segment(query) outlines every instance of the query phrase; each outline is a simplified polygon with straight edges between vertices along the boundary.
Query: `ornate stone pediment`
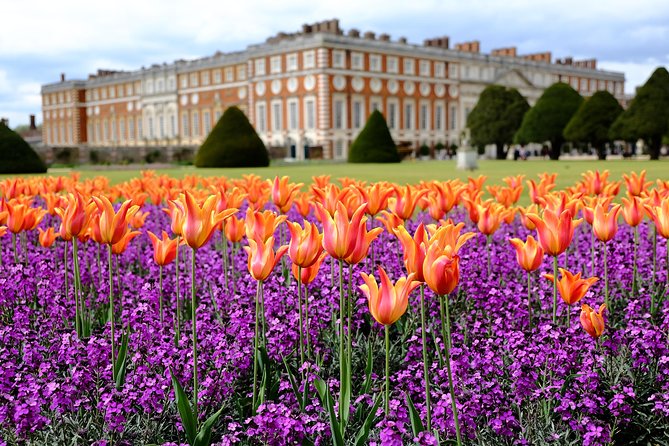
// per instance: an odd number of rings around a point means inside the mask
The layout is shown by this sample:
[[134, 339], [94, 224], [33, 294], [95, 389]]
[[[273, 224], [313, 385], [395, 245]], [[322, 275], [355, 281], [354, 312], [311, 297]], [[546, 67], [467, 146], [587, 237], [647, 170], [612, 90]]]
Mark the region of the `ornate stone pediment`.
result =
[[514, 69], [508, 69], [499, 73], [493, 81], [492, 83], [495, 84], [518, 89], [530, 87], [535, 88], [535, 86], [520, 70]]

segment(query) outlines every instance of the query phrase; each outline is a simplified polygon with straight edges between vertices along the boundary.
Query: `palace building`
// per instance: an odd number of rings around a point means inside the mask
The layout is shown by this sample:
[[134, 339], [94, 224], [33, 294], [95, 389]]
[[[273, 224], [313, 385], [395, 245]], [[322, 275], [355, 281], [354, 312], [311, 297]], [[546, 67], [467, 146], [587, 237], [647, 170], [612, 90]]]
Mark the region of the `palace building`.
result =
[[408, 43], [405, 38], [393, 39], [387, 34], [361, 33], [353, 28], [344, 34], [337, 19], [304, 26], [300, 32], [279, 34], [239, 52], [221, 53], [195, 60], [179, 60], [133, 71], [100, 70], [84, 80], [67, 80], [63, 74], [60, 81], [42, 86], [43, 141], [49, 147], [77, 147], [90, 150], [102, 150], [116, 148], [171, 151], [183, 147], [196, 147], [201, 144], [226, 108], [236, 105], [244, 111], [274, 156], [301, 160], [309, 156], [311, 147], [322, 147], [323, 158], [345, 159], [350, 145], [373, 109], [384, 114], [396, 143], [411, 146], [459, 143], [468, 115], [486, 85], [497, 84], [516, 88], [533, 104], [546, 88], [556, 82], [567, 82], [582, 95], [588, 96], [599, 90], [607, 90], [622, 102], [624, 98], [624, 74], [597, 69], [596, 60], [553, 59], [551, 53], [518, 54], [515, 47], [495, 49], [488, 54], [481, 53], [478, 40], [450, 46], [449, 37], [426, 39], [422, 45]]

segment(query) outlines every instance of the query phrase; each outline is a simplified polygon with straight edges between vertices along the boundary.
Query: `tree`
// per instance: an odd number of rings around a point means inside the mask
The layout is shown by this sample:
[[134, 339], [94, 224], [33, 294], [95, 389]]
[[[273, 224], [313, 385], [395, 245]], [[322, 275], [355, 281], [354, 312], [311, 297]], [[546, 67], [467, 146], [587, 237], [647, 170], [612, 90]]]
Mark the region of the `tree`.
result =
[[600, 160], [606, 159], [606, 143], [610, 141], [609, 132], [611, 125], [623, 111], [622, 107], [612, 94], [607, 91], [597, 91], [593, 96], [585, 100], [571, 119], [565, 128], [563, 134], [566, 140], [574, 142], [591, 143], [596, 149]]
[[658, 67], [642, 87], [638, 89], [635, 97], [631, 102], [627, 110], [620, 114], [611, 127], [609, 135], [612, 139], [622, 139], [628, 141], [633, 141], [641, 138], [648, 144], [651, 159], [655, 160], [659, 159], [662, 139], [669, 131], [669, 72], [663, 67]]
[[546, 89], [536, 103], [525, 115], [520, 128], [514, 137], [514, 141], [521, 144], [532, 142], [542, 143], [548, 140], [551, 144], [550, 157], [553, 161], [559, 159], [561, 147], [564, 142], [563, 132], [566, 125], [584, 100], [573, 88], [566, 84], [559, 82]]
[[0, 122], [0, 173], [4, 174], [27, 173], [42, 173], [46, 172], [46, 165], [28, 143], [19, 135], [4, 124]]
[[263, 167], [269, 165], [269, 154], [264, 144], [243, 112], [238, 108], [234, 106], [226, 110], [199, 149], [195, 158], [195, 167]]
[[525, 98], [515, 89], [510, 89], [497, 85], [490, 85], [482, 92], [476, 105], [470, 113], [466, 123], [470, 130], [473, 146], [484, 146], [490, 144], [496, 144], [496, 159], [505, 159], [507, 155], [504, 146], [512, 143], [514, 135], [520, 127], [524, 115], [530, 107]]
[[400, 162], [400, 158], [395, 144], [393, 140], [384, 117], [377, 109], [369, 117], [364, 127], [351, 146], [349, 151], [348, 162], [353, 163], [385, 163]]

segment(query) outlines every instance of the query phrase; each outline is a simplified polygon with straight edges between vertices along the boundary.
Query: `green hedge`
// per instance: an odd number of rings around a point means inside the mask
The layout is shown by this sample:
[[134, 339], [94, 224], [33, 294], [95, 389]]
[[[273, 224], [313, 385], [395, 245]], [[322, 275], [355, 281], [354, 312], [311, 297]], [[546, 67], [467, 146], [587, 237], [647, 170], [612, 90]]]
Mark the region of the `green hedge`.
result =
[[6, 126], [4, 123], [0, 123], [0, 173], [4, 174], [25, 173], [44, 173], [47, 169], [45, 164], [42, 160], [27, 142], [19, 135]]
[[353, 163], [387, 163], [400, 162], [400, 158], [395, 144], [390, 133], [386, 122], [382, 114], [376, 109], [369, 117], [365, 126], [353, 143], [350, 148], [348, 158], [348, 162]]
[[195, 159], [195, 167], [261, 167], [269, 165], [269, 157], [267, 149], [244, 113], [238, 108], [233, 106], [227, 109], [199, 149]]

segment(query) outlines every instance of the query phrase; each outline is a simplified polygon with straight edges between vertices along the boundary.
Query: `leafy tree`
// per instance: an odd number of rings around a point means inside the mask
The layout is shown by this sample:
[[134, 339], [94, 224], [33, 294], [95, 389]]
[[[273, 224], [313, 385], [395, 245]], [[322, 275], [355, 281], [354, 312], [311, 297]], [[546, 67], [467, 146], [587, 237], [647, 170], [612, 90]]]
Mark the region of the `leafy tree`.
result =
[[482, 92], [476, 105], [470, 113], [466, 123], [471, 132], [472, 143], [476, 146], [484, 146], [490, 144], [496, 144], [496, 159], [505, 159], [507, 155], [504, 146], [513, 142], [513, 138], [522, 123], [523, 117], [530, 107], [525, 98], [515, 89], [510, 89], [497, 85], [490, 85]]
[[663, 67], [658, 67], [644, 85], [638, 89], [635, 97], [630, 104], [627, 110], [620, 114], [611, 127], [609, 135], [612, 139], [621, 139], [632, 141], [642, 138], [649, 145], [650, 157], [654, 160], [659, 159], [662, 139], [669, 131], [669, 72]]
[[611, 125], [623, 111], [622, 107], [612, 94], [607, 91], [597, 91], [593, 96], [585, 100], [568, 123], [564, 130], [563, 134], [566, 140], [574, 142], [591, 143], [596, 149], [600, 160], [606, 159], [606, 151], [605, 144], [610, 141], [609, 134], [609, 129]]
[[4, 124], [0, 122], [0, 173], [8, 173], [12, 174], [19, 173], [42, 173], [46, 172], [46, 165], [28, 143], [19, 135]]
[[264, 144], [243, 112], [238, 108], [234, 106], [226, 110], [199, 149], [195, 159], [195, 167], [261, 167], [269, 165], [269, 154]]
[[584, 100], [569, 84], [558, 82], [546, 89], [537, 102], [525, 115], [520, 128], [514, 137], [514, 141], [521, 144], [532, 142], [542, 143], [550, 140], [551, 147], [549, 155], [552, 160], [559, 159], [561, 147], [564, 142], [563, 132], [566, 125]]
[[348, 162], [353, 163], [388, 163], [399, 162], [400, 158], [395, 144], [393, 140], [384, 117], [377, 109], [369, 117], [365, 126], [350, 147], [348, 158]]

